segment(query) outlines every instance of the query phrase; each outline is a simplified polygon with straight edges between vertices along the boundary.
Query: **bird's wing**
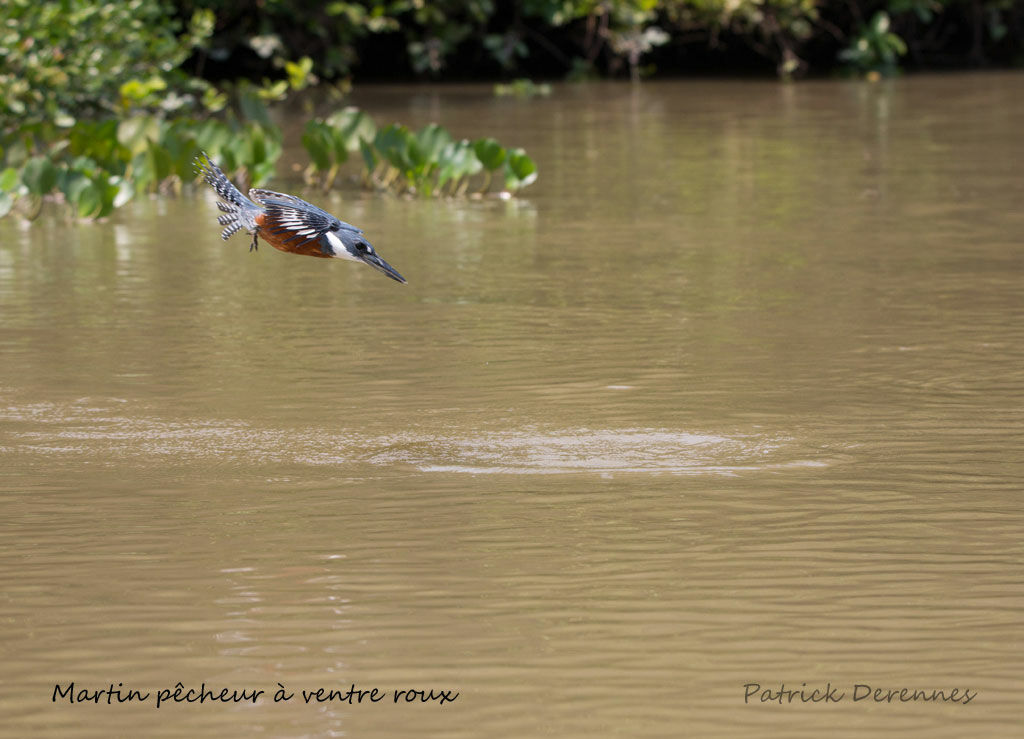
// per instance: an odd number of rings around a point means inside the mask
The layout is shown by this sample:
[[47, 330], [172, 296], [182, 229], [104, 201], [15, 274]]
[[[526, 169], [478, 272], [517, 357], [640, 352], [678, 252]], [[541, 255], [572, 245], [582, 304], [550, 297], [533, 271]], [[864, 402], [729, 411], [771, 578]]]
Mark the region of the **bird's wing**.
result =
[[267, 218], [287, 229], [297, 232], [309, 232], [318, 236], [332, 230], [344, 230], [362, 234], [362, 230], [350, 224], [343, 222], [314, 205], [292, 195], [261, 189], [251, 189], [248, 196], [267, 210]]

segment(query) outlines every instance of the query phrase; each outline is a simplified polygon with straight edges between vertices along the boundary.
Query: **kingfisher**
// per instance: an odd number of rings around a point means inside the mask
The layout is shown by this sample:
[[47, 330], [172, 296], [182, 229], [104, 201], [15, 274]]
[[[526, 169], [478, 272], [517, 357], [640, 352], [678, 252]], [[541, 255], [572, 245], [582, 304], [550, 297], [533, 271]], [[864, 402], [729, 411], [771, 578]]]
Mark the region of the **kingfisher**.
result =
[[250, 252], [258, 249], [258, 236], [277, 249], [285, 252], [324, 258], [339, 258], [364, 263], [403, 284], [408, 282], [399, 272], [378, 256], [374, 248], [366, 239], [362, 230], [295, 196], [263, 189], [250, 189], [247, 198], [236, 188], [204, 151], [195, 160], [196, 171], [214, 190], [221, 199], [216, 205], [224, 214], [218, 217], [218, 223], [225, 227], [220, 235], [225, 240], [243, 228], [251, 235]]

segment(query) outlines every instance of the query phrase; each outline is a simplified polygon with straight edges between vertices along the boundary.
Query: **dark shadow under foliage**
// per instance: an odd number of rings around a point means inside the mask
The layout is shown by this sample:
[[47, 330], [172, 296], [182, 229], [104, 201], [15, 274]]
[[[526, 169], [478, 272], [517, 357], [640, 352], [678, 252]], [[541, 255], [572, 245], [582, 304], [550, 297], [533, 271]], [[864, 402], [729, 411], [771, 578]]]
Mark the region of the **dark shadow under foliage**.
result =
[[177, 13], [185, 21], [198, 9], [211, 9], [218, 19], [210, 45], [190, 61], [197, 72], [213, 79], [278, 75], [283, 60], [311, 56], [317, 75], [329, 80], [350, 75], [362, 80], [389, 80], [419, 77], [454, 80], [535, 77], [548, 79], [594, 75], [778, 74], [784, 76], [821, 75], [843, 70], [858, 72], [1021, 65], [1024, 61], [1024, 5], [1018, 0], [770, 0], [764, 3], [753, 0], [442, 0], [418, 5], [410, 0], [349, 2], [290, 2], [270, 0], [257, 4], [235, 0], [178, 0]]

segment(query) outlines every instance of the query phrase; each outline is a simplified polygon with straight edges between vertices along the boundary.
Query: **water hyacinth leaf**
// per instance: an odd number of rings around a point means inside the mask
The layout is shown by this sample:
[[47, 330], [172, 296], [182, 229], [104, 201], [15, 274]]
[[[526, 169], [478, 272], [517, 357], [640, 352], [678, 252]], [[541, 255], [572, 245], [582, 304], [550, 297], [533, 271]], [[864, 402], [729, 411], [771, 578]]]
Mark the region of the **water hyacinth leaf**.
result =
[[246, 135], [242, 136], [243, 146], [241, 150], [243, 163], [248, 167], [265, 161], [269, 158], [269, 154], [264, 130], [259, 126], [252, 125], [247, 127]]
[[151, 143], [148, 150], [149, 155], [153, 165], [153, 169], [154, 179], [156, 183], [161, 182], [173, 173], [173, 163], [170, 155], [165, 148], [155, 143]]
[[4, 169], [0, 176], [0, 191], [7, 192], [11, 192], [18, 186], [20, 179], [17, 170], [11, 167]]
[[274, 176], [275, 166], [273, 161], [266, 161], [253, 165], [250, 171], [251, 185], [257, 187], [264, 185]]
[[111, 178], [111, 183], [117, 187], [117, 192], [112, 202], [113, 208], [119, 208], [131, 201], [135, 194], [132, 182], [124, 177], [117, 176]]
[[152, 160], [147, 151], [136, 155], [132, 160], [130, 168], [133, 179], [137, 187], [141, 190], [149, 189], [155, 182], [155, 175]]
[[240, 144], [238, 138], [233, 137], [223, 145], [217, 154], [217, 163], [225, 173], [234, 172], [238, 167], [239, 158], [238, 151]]
[[369, 173], [373, 173], [377, 166], [378, 160], [372, 145], [365, 140], [360, 139], [359, 144], [360, 151], [367, 171]]
[[336, 131], [348, 152], [355, 152], [359, 147], [360, 140], [373, 141], [377, 133], [377, 129], [372, 118], [365, 112], [354, 107], [347, 107], [332, 114], [325, 120], [326, 124]]
[[471, 176], [481, 171], [483, 166], [475, 154], [472, 144], [467, 140], [463, 140], [450, 144], [443, 149], [440, 158], [440, 168], [438, 178], [438, 184], [439, 188], [449, 181]]
[[43, 196], [53, 190], [57, 182], [58, 170], [48, 158], [42, 157], [35, 157], [26, 162], [22, 170], [21, 178], [31, 195]]
[[113, 210], [115, 201], [119, 193], [119, 187], [115, 182], [113, 177], [100, 175], [97, 179], [95, 183], [100, 194], [100, 199], [101, 203], [99, 211], [95, 215], [96, 218], [102, 218], [110, 214]]
[[69, 169], [83, 173], [90, 177], [93, 175], [98, 168], [98, 164], [92, 157], [84, 156], [80, 156], [75, 158], [70, 162]]
[[145, 151], [151, 142], [157, 141], [160, 136], [160, 121], [154, 117], [145, 115], [140, 115], [119, 122], [117, 133], [117, 139], [119, 143], [130, 151], [133, 155]]
[[122, 146], [118, 140], [118, 122], [113, 119], [101, 122], [79, 121], [69, 133], [69, 150], [71, 154], [78, 156], [88, 156], [114, 167], [123, 166], [122, 156], [118, 149]]
[[400, 171], [405, 172], [411, 168], [411, 163], [408, 154], [410, 134], [405, 126], [398, 124], [391, 124], [383, 129], [379, 130], [373, 142], [373, 146], [383, 159]]
[[331, 165], [331, 155], [332, 145], [328, 138], [329, 132], [326, 126], [320, 122], [311, 120], [306, 125], [301, 140], [306, 151], [312, 161], [316, 171], [327, 171]]
[[510, 192], [514, 192], [533, 183], [537, 177], [537, 169], [536, 165], [523, 149], [510, 149], [508, 155], [505, 170], [505, 179], [506, 189]]
[[416, 137], [409, 132], [405, 142], [406, 146], [405, 151], [406, 160], [408, 164], [408, 170], [407, 175], [418, 174], [424, 170], [428, 163], [428, 159], [423, 149], [420, 145]]
[[458, 143], [452, 142], [445, 146], [440, 152], [438, 157], [439, 167], [437, 185], [440, 190], [447, 182], [457, 177], [456, 170], [455, 160], [458, 147]]
[[[251, 86], [247, 86], [239, 93], [239, 105], [244, 118], [249, 121], [255, 122], [266, 128], [273, 128], [268, 109], [266, 105], [260, 97], [258, 90], [254, 90]], [[283, 81], [285, 88], [287, 87], [287, 83]]]
[[198, 146], [195, 138], [191, 131], [182, 126], [175, 125], [170, 127], [163, 135], [160, 142], [167, 151], [171, 164], [172, 173], [177, 175], [183, 179], [191, 178], [193, 168], [192, 161]]
[[472, 176], [480, 172], [484, 168], [476, 154], [473, 146], [471, 142], [463, 139], [460, 143], [456, 160], [459, 166], [459, 172], [460, 176]]
[[232, 137], [232, 133], [228, 127], [219, 121], [209, 120], [195, 128], [194, 133], [199, 148], [216, 158]]
[[486, 170], [493, 172], [499, 168], [504, 162], [506, 158], [506, 151], [494, 138], [484, 138], [476, 140], [473, 144], [474, 151], [477, 157]]
[[376, 134], [377, 127], [370, 115], [363, 111], [356, 111], [350, 124], [342, 129], [346, 136], [347, 144], [349, 151], [354, 151], [357, 146], [359, 140], [363, 140], [372, 141]]
[[87, 181], [85, 186], [80, 193], [77, 200], [77, 210], [79, 217], [87, 218], [98, 214], [102, 207], [102, 198], [100, 190], [92, 181]]
[[69, 205], [77, 210], [83, 191], [92, 185], [89, 177], [80, 171], [73, 169], [60, 172], [58, 186]]
[[349, 155], [348, 140], [343, 132], [339, 129], [327, 127], [327, 136], [330, 142], [335, 164], [339, 165], [347, 161]]
[[415, 136], [419, 147], [427, 161], [437, 164], [441, 153], [448, 145], [452, 143], [452, 137], [446, 129], [437, 124], [432, 123], [426, 126]]

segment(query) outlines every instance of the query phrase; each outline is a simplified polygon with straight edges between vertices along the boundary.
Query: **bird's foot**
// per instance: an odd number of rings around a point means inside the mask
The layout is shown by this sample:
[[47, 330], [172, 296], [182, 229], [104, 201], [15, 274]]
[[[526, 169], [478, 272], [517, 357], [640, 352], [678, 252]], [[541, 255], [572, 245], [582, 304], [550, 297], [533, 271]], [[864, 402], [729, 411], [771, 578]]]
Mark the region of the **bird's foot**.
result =
[[252, 242], [249, 249], [250, 253], [254, 251], [258, 251], [257, 234], [253, 232], [252, 237]]

